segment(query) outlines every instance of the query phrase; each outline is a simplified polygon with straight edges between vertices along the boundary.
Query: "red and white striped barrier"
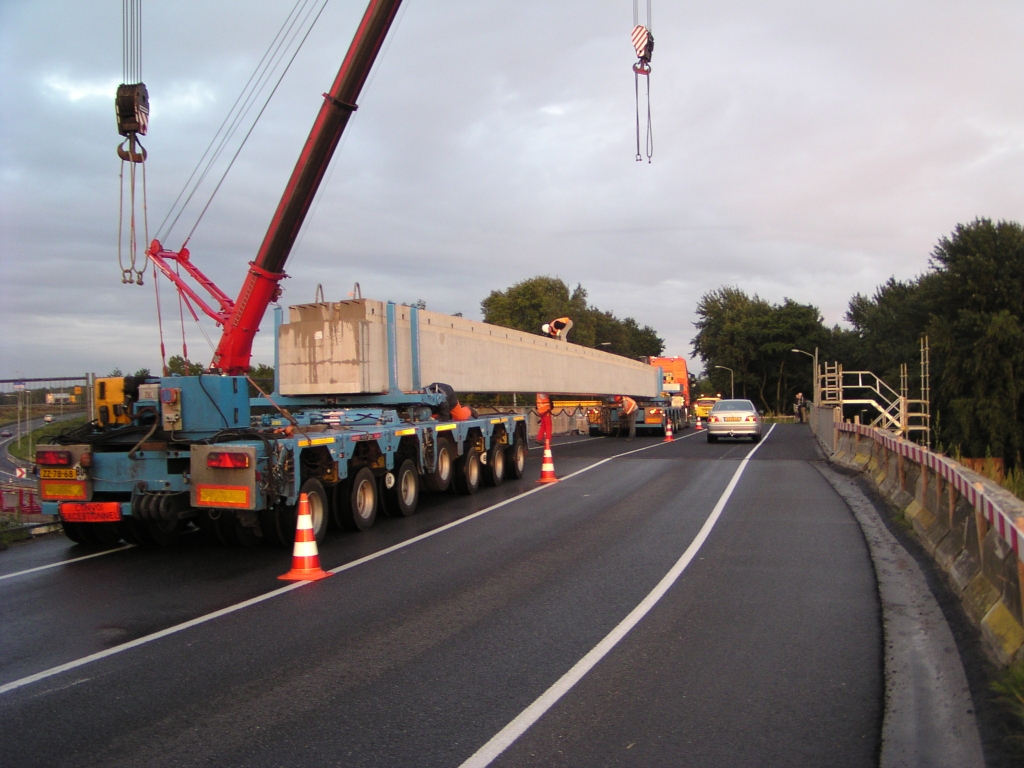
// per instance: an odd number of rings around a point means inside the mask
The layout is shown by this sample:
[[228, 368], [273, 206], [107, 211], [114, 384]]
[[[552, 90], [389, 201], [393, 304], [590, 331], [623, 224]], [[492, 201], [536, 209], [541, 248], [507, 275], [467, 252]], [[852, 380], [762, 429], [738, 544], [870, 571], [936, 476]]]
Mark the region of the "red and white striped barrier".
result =
[[931, 469], [948, 482], [992, 525], [1017, 554], [1019, 559], [1024, 563], [1024, 532], [1015, 524], [1013, 516], [985, 493], [984, 486], [977, 484], [962, 473], [963, 467], [958, 462], [878, 429], [859, 424], [842, 422], [836, 425], [838, 431], [853, 433], [869, 437], [889, 450], [914, 462]]

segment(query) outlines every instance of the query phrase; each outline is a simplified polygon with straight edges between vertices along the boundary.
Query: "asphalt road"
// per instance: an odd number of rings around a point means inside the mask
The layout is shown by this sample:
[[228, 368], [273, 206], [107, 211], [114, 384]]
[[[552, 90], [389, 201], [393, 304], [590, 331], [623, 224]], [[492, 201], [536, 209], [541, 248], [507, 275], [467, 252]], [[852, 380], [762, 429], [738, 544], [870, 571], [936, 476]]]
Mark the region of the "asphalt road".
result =
[[[331, 578], [275, 594], [289, 559], [281, 551], [216, 549], [193, 536], [172, 551], [127, 549], [47, 568], [88, 553], [57, 538], [0, 554], [0, 765], [72, 766], [459, 766], [483, 747], [492, 751], [473, 764], [511, 766], [876, 766], [884, 701], [880, 607], [865, 540], [848, 507], [809, 462], [822, 460], [807, 429], [795, 425], [776, 428], [734, 480], [751, 443], [708, 443], [689, 432], [676, 441], [591, 439], [554, 448], [559, 484], [538, 487], [539, 462], [533, 457], [526, 479], [468, 497], [427, 497], [416, 517], [383, 521], [364, 535], [333, 535], [320, 549], [324, 568], [345, 568]], [[640, 606], [648, 611], [570, 687], [560, 688], [567, 674]], [[532, 722], [506, 749], [487, 747], [511, 722]], [[178, 625], [249, 600], [252, 604], [179, 630]], [[71, 668], [22, 684], [26, 677], [69, 664]], [[106, 651], [111, 655], [75, 666], [78, 660]], [[661, 600], [643, 602], [661, 584]]]
[[[12, 461], [8, 453], [8, 447], [17, 442], [16, 425], [8, 424], [3, 428], [13, 432], [12, 437], [0, 438], [0, 482], [14, 482], [35, 485], [35, 480], [24, 481], [16, 479], [15, 470], [19, 465]], [[27, 432], [42, 428], [45, 424], [43, 416], [30, 419], [22, 429]], [[54, 422], [66, 421], [82, 415], [78, 412], [69, 414], [54, 414]], [[28, 440], [24, 436], [22, 440]]]

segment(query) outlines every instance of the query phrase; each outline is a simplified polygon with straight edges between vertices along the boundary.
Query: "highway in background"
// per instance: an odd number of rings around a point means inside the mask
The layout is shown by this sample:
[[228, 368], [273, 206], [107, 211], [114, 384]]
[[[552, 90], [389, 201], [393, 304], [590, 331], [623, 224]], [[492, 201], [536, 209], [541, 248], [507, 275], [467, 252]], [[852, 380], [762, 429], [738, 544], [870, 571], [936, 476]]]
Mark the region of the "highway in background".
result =
[[[690, 548], [688, 564], [643, 617], [550, 707], [542, 707], [519, 738], [475, 763], [505, 766], [737, 766], [749, 765], [876, 766], [884, 697], [880, 605], [865, 540], [849, 509], [812, 465], [823, 459], [805, 427], [776, 427], [752, 456], [723, 507], [720, 502], [753, 446], [748, 442], [709, 444], [691, 431], [678, 441], [587, 439], [555, 448], [555, 467], [562, 483], [538, 487], [536, 456], [525, 479], [467, 497], [426, 497], [414, 518], [382, 521], [363, 535], [334, 533], [320, 549], [325, 569], [348, 567], [328, 579], [276, 594], [290, 559], [282, 550], [214, 548], [195, 535], [169, 551], [132, 548], [30, 573], [26, 571], [89, 553], [56, 537], [0, 556], [0, 723], [5, 739], [2, 763], [21, 766], [228, 765], [460, 766], [552, 688], [640, 606]], [[111, 655], [22, 684], [25, 679], [106, 651]], [[118, 651], [125, 644], [177, 627], [164, 636]], [[237, 607], [213, 619], [182, 628], [181, 623]], [[693, 550], [703, 526], [707, 540]], [[707, 533], [717, 504], [721, 515]]]

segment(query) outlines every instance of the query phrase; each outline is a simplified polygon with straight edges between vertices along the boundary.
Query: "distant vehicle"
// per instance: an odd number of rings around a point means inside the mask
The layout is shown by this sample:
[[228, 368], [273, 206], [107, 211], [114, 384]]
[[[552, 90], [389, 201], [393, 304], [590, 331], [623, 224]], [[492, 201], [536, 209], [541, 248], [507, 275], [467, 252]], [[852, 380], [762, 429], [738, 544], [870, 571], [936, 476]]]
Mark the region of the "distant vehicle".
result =
[[54, 420], [54, 416], [51, 414], [46, 414], [43, 419], [45, 423], [52, 423]]
[[9, 429], [5, 429], [1, 431], [0, 432], [0, 438], [5, 438], [12, 437], [12, 433]]
[[702, 396], [694, 402], [694, 415], [706, 420], [709, 416], [711, 410], [716, 403], [720, 401], [720, 397], [716, 396]]
[[754, 443], [760, 442], [762, 434], [762, 419], [754, 404], [749, 400], [720, 400], [713, 407], [708, 418], [707, 431], [707, 442], [716, 443], [720, 437], [750, 437]]

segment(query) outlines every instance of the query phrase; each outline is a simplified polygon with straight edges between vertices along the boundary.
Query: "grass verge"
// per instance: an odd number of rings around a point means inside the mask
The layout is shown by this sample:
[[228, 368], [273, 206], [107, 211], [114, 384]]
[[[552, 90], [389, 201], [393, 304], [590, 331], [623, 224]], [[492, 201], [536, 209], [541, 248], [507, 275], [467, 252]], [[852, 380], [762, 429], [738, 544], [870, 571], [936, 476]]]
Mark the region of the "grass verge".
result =
[[8, 452], [13, 456], [25, 460], [31, 460], [29, 453], [29, 443], [35, 446], [46, 443], [55, 436], [65, 430], [83, 425], [89, 420], [85, 415], [57, 423], [49, 424], [32, 432], [30, 441], [28, 435], [22, 437], [20, 444], [16, 439], [8, 445]]

